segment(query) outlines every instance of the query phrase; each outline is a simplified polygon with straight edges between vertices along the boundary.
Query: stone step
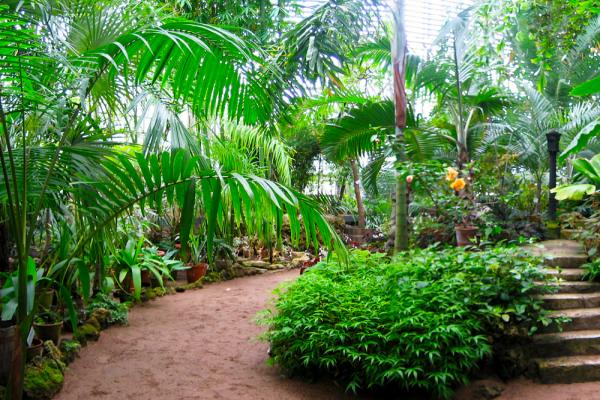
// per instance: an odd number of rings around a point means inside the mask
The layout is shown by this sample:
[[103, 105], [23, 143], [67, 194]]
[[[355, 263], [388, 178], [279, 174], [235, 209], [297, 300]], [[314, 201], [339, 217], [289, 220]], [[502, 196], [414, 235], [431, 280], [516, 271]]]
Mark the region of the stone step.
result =
[[584, 264], [587, 263], [588, 259], [587, 255], [580, 254], [578, 255], [559, 256], [547, 257], [545, 258], [544, 263], [545, 265], [553, 267], [568, 268], [578, 268]]
[[[556, 288], [556, 293], [583, 293], [600, 292], [600, 283], [584, 281], [561, 281], [557, 282], [552, 282], [545, 285]], [[535, 282], [539, 285], [544, 285], [544, 283], [540, 282]]]
[[551, 240], [526, 246], [525, 249], [534, 255], [542, 257], [545, 259], [544, 261], [547, 266], [566, 268], [577, 268], [586, 263], [588, 258], [584, 248], [580, 243], [572, 240]]
[[600, 355], [600, 330], [584, 330], [580, 331], [574, 331], [554, 333], [542, 334], [534, 335], [533, 340], [536, 354], [540, 357], [559, 357], [581, 355]]
[[574, 356], [543, 359], [539, 359], [535, 360], [538, 367], [539, 375], [542, 383], [567, 383], [584, 382], [600, 380], [600, 355], [590, 355], [586, 356]]
[[364, 235], [348, 235], [352, 242], [363, 243], [365, 243], [365, 239]]
[[[550, 312], [550, 317], [554, 318], [559, 317], [567, 317], [572, 321], [562, 324], [562, 330], [565, 331], [591, 330], [600, 329], [600, 307], [595, 307], [593, 308], [578, 308]], [[548, 333], [557, 332], [559, 328], [556, 323], [551, 325], [543, 329], [543, 332]]]
[[581, 281], [584, 274], [585, 270], [578, 268], [574, 268], [564, 269], [560, 270], [551, 268], [548, 268], [543, 270], [544, 273], [550, 277], [559, 278], [568, 281]]
[[557, 310], [561, 310], [577, 308], [587, 308], [600, 307], [600, 293], [559, 293], [557, 294], [546, 294], [538, 297], [544, 301], [545, 309]]
[[367, 229], [365, 228], [361, 228], [354, 226], [346, 225], [344, 229], [347, 234], [350, 235], [363, 235], [366, 233]]

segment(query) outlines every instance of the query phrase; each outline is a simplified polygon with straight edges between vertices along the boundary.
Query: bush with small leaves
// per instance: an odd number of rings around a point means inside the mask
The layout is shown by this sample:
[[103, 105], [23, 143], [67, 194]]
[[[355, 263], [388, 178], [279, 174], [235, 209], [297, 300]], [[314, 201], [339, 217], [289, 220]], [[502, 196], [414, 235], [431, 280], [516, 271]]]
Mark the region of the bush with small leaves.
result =
[[324, 262], [310, 269], [296, 281], [280, 287], [276, 292], [275, 309], [262, 312], [259, 320], [270, 328], [263, 337], [271, 343], [272, 362], [278, 364], [290, 375], [315, 376], [327, 375], [346, 383], [348, 390], [388, 387], [396, 387], [406, 391], [426, 391], [436, 396], [450, 398], [454, 386], [466, 382], [472, 369], [491, 352], [490, 338], [517, 324], [534, 332], [537, 326], [548, 324], [550, 320], [534, 295], [535, 281], [545, 280], [539, 269], [539, 260], [530, 257], [514, 248], [497, 248], [480, 252], [452, 249], [428, 249], [405, 253], [392, 259], [384, 255], [358, 251], [352, 253], [349, 266], [336, 261]]

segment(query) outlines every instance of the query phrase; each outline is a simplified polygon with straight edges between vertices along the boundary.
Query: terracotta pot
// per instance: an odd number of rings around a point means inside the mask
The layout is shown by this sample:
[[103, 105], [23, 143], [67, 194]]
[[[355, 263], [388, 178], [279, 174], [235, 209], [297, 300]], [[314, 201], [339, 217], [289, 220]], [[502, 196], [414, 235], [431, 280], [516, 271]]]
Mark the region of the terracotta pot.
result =
[[457, 241], [457, 246], [461, 247], [462, 246], [466, 246], [473, 245], [473, 239], [475, 239], [479, 229], [475, 226], [455, 226], [456, 237]]
[[34, 323], [34, 329], [37, 337], [43, 341], [51, 340], [57, 345], [59, 344], [61, 331], [62, 330], [63, 322], [61, 321], [56, 323], [48, 324], [42, 324]]
[[53, 303], [55, 291], [52, 289], [42, 290], [38, 295], [38, 305], [44, 310], [49, 310]]
[[207, 270], [208, 268], [208, 264], [204, 263], [200, 263], [196, 265], [191, 265], [189, 266], [190, 268], [186, 270], [186, 275], [188, 283], [192, 283], [197, 281], [206, 275]]
[[6, 382], [9, 376], [12, 364], [12, 360], [15, 349], [17, 332], [17, 325], [5, 325], [7, 326], [0, 325], [0, 383]]
[[37, 356], [41, 356], [43, 352], [43, 341], [37, 338], [34, 338], [31, 345], [27, 347], [27, 361], [30, 361]]

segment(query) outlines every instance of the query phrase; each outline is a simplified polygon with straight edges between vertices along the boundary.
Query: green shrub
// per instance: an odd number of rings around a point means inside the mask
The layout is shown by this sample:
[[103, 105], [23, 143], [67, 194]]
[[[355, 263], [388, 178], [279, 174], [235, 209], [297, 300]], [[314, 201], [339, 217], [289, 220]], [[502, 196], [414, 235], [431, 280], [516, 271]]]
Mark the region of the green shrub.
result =
[[532, 296], [535, 281], [545, 279], [538, 269], [539, 261], [522, 254], [515, 248], [498, 248], [482, 252], [467, 252], [461, 249], [430, 249], [411, 252], [392, 260], [383, 255], [359, 251], [352, 252], [350, 266], [342, 265], [335, 261], [322, 263], [310, 269], [296, 281], [278, 289], [275, 310], [262, 312], [261, 323], [270, 326], [264, 338], [271, 343], [272, 362], [279, 364], [288, 374], [308, 376], [327, 375], [345, 382], [348, 390], [395, 386], [407, 391], [424, 390], [441, 397], [451, 397], [453, 386], [466, 382], [470, 371], [483, 359], [491, 353], [490, 336], [502, 334], [503, 330], [518, 324], [534, 332], [538, 324], [548, 324], [550, 320], [541, 309], [541, 303]]
[[111, 313], [107, 321], [110, 325], [117, 324], [122, 325], [126, 325], [128, 322], [128, 305], [125, 303], [120, 303], [114, 300], [108, 296], [99, 292], [92, 300], [92, 301], [86, 308], [88, 316], [96, 309], [102, 308], [107, 310]]
[[600, 259], [597, 259], [593, 261], [588, 263], [587, 263], [582, 266], [585, 272], [582, 278], [583, 280], [594, 281], [600, 281]]

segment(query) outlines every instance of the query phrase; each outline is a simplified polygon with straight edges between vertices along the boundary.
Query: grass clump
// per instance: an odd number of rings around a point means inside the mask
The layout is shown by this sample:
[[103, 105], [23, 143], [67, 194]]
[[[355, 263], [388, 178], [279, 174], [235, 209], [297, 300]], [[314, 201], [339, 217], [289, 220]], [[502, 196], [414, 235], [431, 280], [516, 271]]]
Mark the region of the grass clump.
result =
[[364, 251], [352, 252], [350, 266], [335, 261], [322, 263], [310, 269], [296, 281], [278, 289], [274, 309], [263, 312], [260, 321], [270, 327], [264, 337], [271, 343], [272, 362], [278, 364], [289, 374], [313, 377], [327, 375], [345, 383], [348, 390], [388, 387], [409, 391], [423, 391], [448, 399], [456, 385], [466, 383], [472, 369], [491, 352], [490, 338], [515, 325], [524, 326], [531, 332], [550, 321], [542, 310], [540, 301], [533, 297], [534, 281], [545, 279], [538, 269], [538, 261], [514, 249], [498, 248], [482, 252], [469, 252], [459, 249], [430, 249], [406, 253], [394, 259]]

